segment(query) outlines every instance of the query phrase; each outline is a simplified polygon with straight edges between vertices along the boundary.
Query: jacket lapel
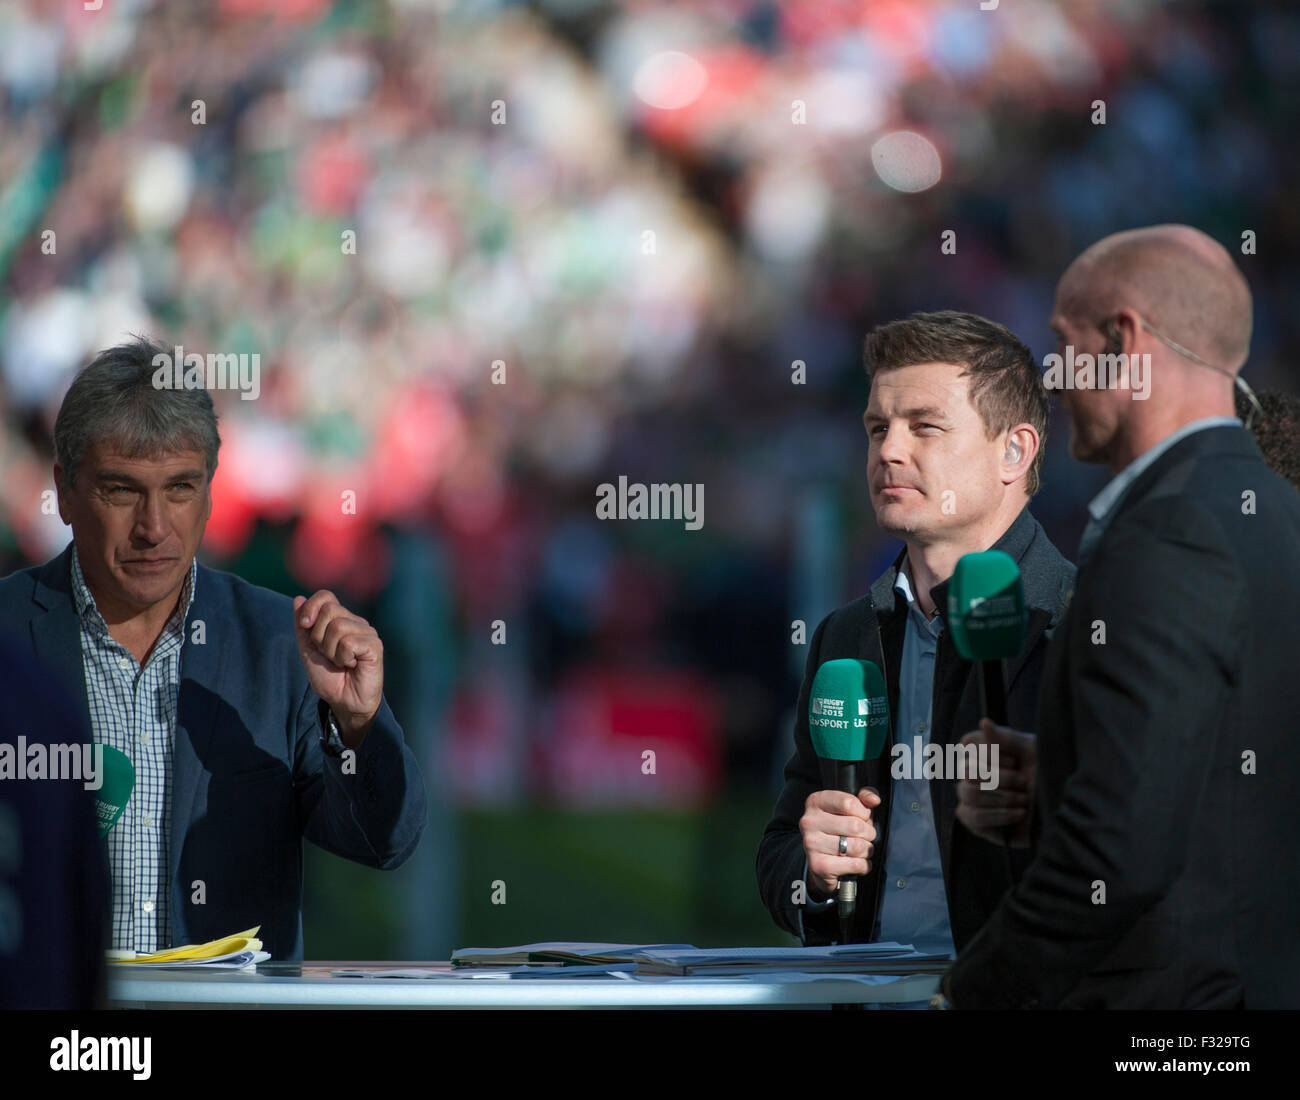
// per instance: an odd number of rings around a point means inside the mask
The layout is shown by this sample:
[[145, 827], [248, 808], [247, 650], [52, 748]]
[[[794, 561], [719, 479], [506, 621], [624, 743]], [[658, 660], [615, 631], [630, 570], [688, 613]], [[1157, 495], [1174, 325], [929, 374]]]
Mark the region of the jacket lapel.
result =
[[1004, 661], [1004, 672], [1007, 694], [1009, 699], [1021, 671], [1046, 631], [1051, 625], [1052, 613], [1040, 607], [1028, 607], [1028, 622], [1025, 643], [1020, 652], [1016, 657]]
[[[212, 697], [222, 698], [226, 668], [226, 649], [212, 633], [219, 623], [227, 621], [215, 606], [216, 591], [212, 572], [200, 565], [197, 570], [194, 596], [185, 625], [185, 636], [181, 651], [176, 727], [172, 761], [172, 810], [168, 857], [169, 880], [173, 885], [171, 896], [173, 938], [184, 935], [184, 895], [188, 885], [179, 881], [179, 870], [183, 847], [192, 820], [194, 803], [214, 729], [216, 708], [210, 702]], [[194, 644], [194, 623], [203, 622], [204, 643]]]
[[80, 637], [80, 628], [71, 589], [71, 565], [72, 543], [68, 548], [44, 567], [37, 575], [33, 595], [34, 610], [30, 624], [33, 645], [36, 657], [52, 670], [70, 693], [75, 712], [90, 717]]
[[[905, 547], [891, 567], [871, 586], [870, 593], [873, 613], [860, 629], [857, 653], [877, 661], [886, 683], [890, 719], [887, 739], [880, 758], [867, 767], [867, 784], [876, 787], [882, 800], [876, 812], [877, 820], [887, 823], [891, 814], [892, 795], [890, 763], [898, 711], [900, 687], [897, 672], [892, 675], [890, 670], [901, 668], [903, 620], [899, 616], [900, 597], [893, 588], [906, 551]], [[887, 824], [878, 833], [873, 859], [873, 869], [869, 876], [869, 907], [865, 910], [870, 913], [869, 938], [877, 938], [883, 892], [884, 870], [888, 840]]]

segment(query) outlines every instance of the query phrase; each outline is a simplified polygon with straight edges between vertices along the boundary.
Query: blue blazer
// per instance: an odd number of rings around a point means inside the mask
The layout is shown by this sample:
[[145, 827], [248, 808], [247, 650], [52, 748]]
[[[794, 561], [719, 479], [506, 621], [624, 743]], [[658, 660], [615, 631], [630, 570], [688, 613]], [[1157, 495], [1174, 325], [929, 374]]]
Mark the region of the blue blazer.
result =
[[[177, 719], [172, 760], [171, 817], [168, 856], [172, 944], [204, 942], [260, 924], [264, 947], [279, 961], [302, 960], [302, 838], [345, 858], [384, 870], [401, 865], [415, 849], [427, 818], [425, 784], [386, 699], [355, 756], [355, 770], [321, 748], [325, 706], [311, 688], [297, 646], [291, 598], [199, 564], [181, 655]], [[62, 683], [79, 715], [89, 716], [78, 621], [71, 586], [71, 544], [58, 558], [0, 579], [0, 629], [25, 642]], [[205, 639], [194, 643], [199, 620]]]

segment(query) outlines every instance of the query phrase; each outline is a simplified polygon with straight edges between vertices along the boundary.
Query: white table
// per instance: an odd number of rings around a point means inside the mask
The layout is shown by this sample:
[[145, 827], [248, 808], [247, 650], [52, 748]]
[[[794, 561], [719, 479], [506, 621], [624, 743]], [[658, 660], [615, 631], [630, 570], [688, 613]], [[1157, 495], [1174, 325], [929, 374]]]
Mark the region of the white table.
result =
[[884, 985], [869, 985], [838, 975], [825, 975], [814, 981], [788, 981], [770, 973], [759, 978], [719, 977], [666, 977], [513, 979], [338, 977], [331, 972], [345, 970], [377, 971], [418, 968], [450, 974], [449, 963], [371, 962], [310, 962], [302, 964], [265, 964], [256, 970], [233, 971], [110, 969], [109, 999], [114, 1008], [429, 1008], [454, 1009], [654, 1007], [792, 1007], [928, 1001], [938, 987], [938, 975], [920, 974]]

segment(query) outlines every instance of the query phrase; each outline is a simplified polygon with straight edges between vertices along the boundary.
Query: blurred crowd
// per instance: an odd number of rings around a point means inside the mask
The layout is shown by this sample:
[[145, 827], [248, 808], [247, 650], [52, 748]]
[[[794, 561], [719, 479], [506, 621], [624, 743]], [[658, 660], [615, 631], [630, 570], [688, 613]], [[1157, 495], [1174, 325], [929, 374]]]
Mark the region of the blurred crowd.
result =
[[[895, 551], [873, 528], [865, 490], [861, 339], [870, 326], [919, 309], [964, 308], [1008, 324], [1041, 356], [1054, 348], [1046, 325], [1055, 279], [1073, 254], [1107, 232], [1149, 222], [1191, 222], [1234, 249], [1250, 230], [1256, 250], [1240, 259], [1256, 297], [1256, 336], [1246, 376], [1257, 389], [1298, 389], [1290, 352], [1297, 344], [1297, 145], [1287, 139], [1300, 82], [1300, 14], [1287, 5], [1008, 1], [987, 12], [972, 0], [458, 3], [451, 0], [216, 0], [206, 3], [112, 0], [92, 12], [60, 0], [18, 0], [0, 8], [0, 560], [4, 572], [51, 557], [70, 535], [49, 506], [52, 422], [70, 377], [99, 350], [137, 331], [190, 350], [260, 354], [260, 396], [216, 393], [223, 442], [205, 551], [208, 562], [296, 592], [326, 587], [380, 616], [406, 599], [399, 547], [414, 539], [437, 563], [438, 644], [412, 648], [409, 691], [437, 677], [461, 795], [469, 801], [525, 794], [572, 803], [706, 800], [728, 782], [770, 783], [772, 762], [784, 757], [802, 652], [790, 629], [859, 593]], [[623, 474], [631, 481], [703, 483], [705, 527], [598, 521], [594, 488]], [[1035, 512], [1068, 555], [1102, 475], [1070, 462], [1057, 419]], [[636, 790], [620, 760], [658, 744], [668, 782]], [[491, 645], [494, 621], [509, 630], [505, 646]]]

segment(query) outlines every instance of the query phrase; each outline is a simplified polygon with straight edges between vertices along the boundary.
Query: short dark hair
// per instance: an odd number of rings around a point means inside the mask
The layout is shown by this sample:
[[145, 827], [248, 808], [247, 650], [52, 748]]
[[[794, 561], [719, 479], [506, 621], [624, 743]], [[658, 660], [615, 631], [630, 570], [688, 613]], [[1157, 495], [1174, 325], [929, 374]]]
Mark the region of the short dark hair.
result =
[[[1256, 396], [1261, 406], [1262, 416], [1257, 416], [1251, 429], [1267, 465], [1300, 490], [1300, 399], [1293, 395], [1274, 391], [1257, 391]], [[1254, 410], [1241, 389], [1235, 392], [1236, 413], [1244, 422]]]
[[972, 403], [980, 415], [990, 439], [1022, 422], [1031, 424], [1040, 436], [1040, 447], [1026, 480], [1026, 491], [1031, 497], [1039, 491], [1049, 416], [1048, 396], [1042, 375], [1028, 347], [1005, 327], [976, 314], [949, 310], [917, 313], [876, 327], [865, 337], [864, 364], [869, 384], [875, 375], [907, 366], [933, 362], [959, 364], [971, 378], [970, 390]]
[[54, 427], [55, 459], [64, 470], [70, 487], [75, 486], [78, 469], [90, 445], [111, 441], [121, 447], [128, 458], [153, 458], [179, 450], [193, 449], [203, 452], [209, 483], [216, 470], [220, 440], [212, 398], [205, 389], [161, 389], [154, 387], [155, 356], [172, 354], [143, 336], [136, 336], [134, 340], [102, 351], [75, 378], [63, 399]]

